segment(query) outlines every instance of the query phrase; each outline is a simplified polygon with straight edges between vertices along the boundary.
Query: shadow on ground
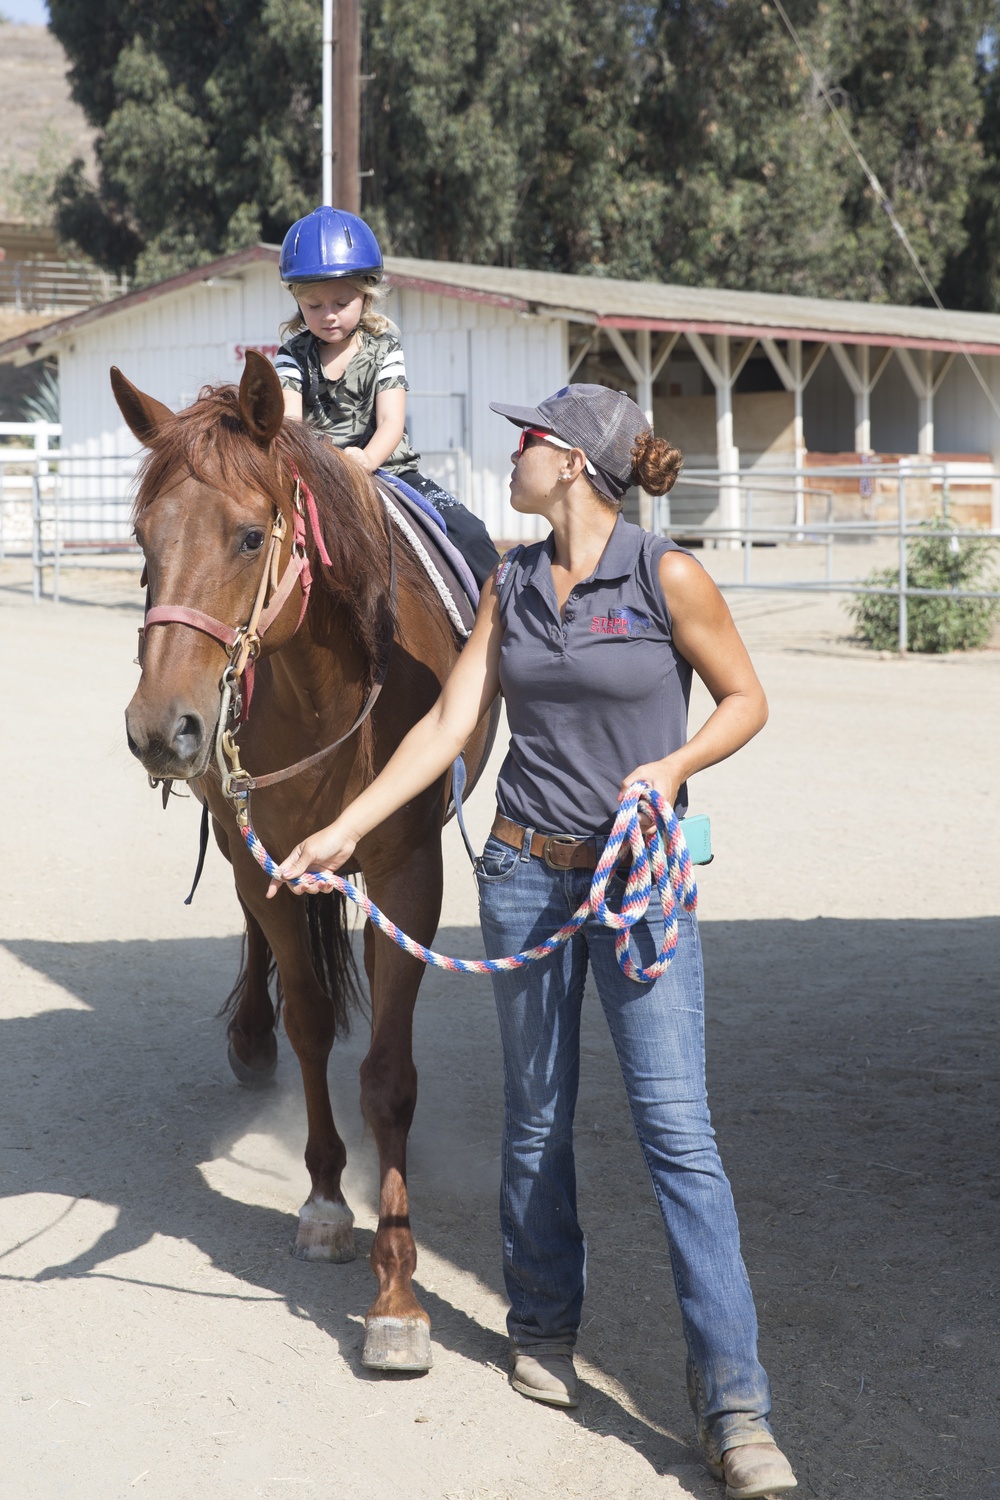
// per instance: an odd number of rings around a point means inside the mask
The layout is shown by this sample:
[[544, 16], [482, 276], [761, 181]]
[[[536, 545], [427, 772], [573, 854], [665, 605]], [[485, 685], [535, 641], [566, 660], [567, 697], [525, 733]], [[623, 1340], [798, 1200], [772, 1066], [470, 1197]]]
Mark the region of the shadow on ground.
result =
[[[709, 996], [710, 1095], [724, 1159], [734, 1184], [782, 1440], [800, 1461], [801, 1494], [879, 1500], [964, 1493], [1000, 1495], [990, 1440], [1000, 1389], [995, 1338], [998, 1210], [998, 919], [959, 921], [706, 923], [703, 928]], [[112, 1275], [107, 1263], [159, 1234], [189, 1240], [256, 1296], [278, 1297], [326, 1332], [362, 1381], [360, 1317], [372, 1298], [367, 1232], [360, 1235], [359, 1260], [344, 1267], [305, 1265], [287, 1256], [295, 1220], [280, 1208], [245, 1204], [210, 1188], [197, 1163], [240, 1155], [243, 1136], [271, 1133], [300, 1156], [303, 1128], [296, 1065], [284, 1040], [276, 1090], [260, 1096], [237, 1088], [225, 1064], [222, 1025], [212, 1014], [231, 981], [238, 955], [230, 939], [77, 944], [19, 941], [3, 945], [13, 957], [90, 1008], [52, 1011], [2, 1024], [8, 1192], [90, 1197], [119, 1208], [116, 1224], [75, 1260], [46, 1268], [42, 1278]], [[683, 1395], [683, 1348], [658, 1218], [634, 1141], [597, 1000], [588, 1006], [578, 1119], [581, 1212], [589, 1231], [589, 1284], [581, 1351], [621, 1392], [591, 1389], [579, 1420], [639, 1449], [660, 1474], [692, 1462], [691, 1451], [669, 1435], [691, 1433]], [[501, 1088], [489, 984], [434, 970], [422, 986], [415, 1043], [422, 1088], [410, 1157], [414, 1218], [420, 1245], [500, 1294], [495, 1208]], [[441, 1293], [419, 1286], [436, 1341], [473, 1361], [506, 1364], [504, 1340]], [[331, 1063], [337, 1122], [374, 1188], [374, 1156], [358, 1120], [356, 1078], [366, 1029], [361, 1019]], [[445, 928], [435, 944], [441, 951], [477, 955], [478, 934]]]

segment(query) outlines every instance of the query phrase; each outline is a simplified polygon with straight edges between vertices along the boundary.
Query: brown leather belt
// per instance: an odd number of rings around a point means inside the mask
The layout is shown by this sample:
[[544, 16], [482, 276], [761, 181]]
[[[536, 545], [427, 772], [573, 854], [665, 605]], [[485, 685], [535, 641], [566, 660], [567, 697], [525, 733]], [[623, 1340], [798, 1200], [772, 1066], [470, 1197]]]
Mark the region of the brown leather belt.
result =
[[[498, 813], [492, 826], [492, 834], [502, 842], [523, 853], [526, 835], [532, 833], [528, 850], [532, 856], [542, 859], [552, 869], [595, 869], [598, 861], [596, 838], [537, 832], [515, 822]], [[628, 851], [617, 869], [627, 868], [632, 857]]]

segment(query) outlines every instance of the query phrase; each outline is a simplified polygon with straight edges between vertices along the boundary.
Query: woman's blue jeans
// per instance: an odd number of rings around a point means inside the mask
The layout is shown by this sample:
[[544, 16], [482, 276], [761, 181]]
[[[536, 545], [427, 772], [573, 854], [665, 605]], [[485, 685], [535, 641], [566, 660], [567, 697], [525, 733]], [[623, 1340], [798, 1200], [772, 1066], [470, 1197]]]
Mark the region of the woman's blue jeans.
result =
[[[575, 1344], [585, 1288], [586, 1241], [577, 1216], [573, 1126], [579, 1079], [581, 1003], [590, 964], [621, 1068], [633, 1122], [664, 1222], [688, 1352], [688, 1388], [703, 1447], [710, 1460], [738, 1444], [769, 1441], [769, 1381], [757, 1357], [757, 1320], [740, 1246], [732, 1193], [720, 1160], [708, 1110], [705, 1075], [702, 963], [697, 920], [680, 909], [678, 950], [664, 977], [643, 985], [622, 975], [614, 955], [614, 931], [592, 920], [553, 956], [519, 970], [492, 975], [504, 1056], [505, 1106], [500, 1213], [510, 1338], [519, 1347]], [[541, 859], [524, 855], [491, 836], [477, 865], [482, 927], [487, 956], [502, 957], [531, 947], [558, 929], [586, 898], [592, 876], [587, 870], [553, 870]], [[646, 917], [632, 929], [633, 948], [644, 965], [651, 963], [662, 939], [662, 916], [655, 894]], [[610, 904], [617, 910], [624, 882], [616, 876], [609, 885]]]

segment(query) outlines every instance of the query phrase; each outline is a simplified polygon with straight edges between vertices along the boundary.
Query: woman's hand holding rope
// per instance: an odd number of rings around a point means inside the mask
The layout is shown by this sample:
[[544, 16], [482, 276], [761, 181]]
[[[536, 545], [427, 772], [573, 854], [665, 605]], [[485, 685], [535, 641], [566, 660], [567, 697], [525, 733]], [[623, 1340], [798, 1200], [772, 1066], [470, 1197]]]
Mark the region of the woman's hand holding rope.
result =
[[285, 883], [297, 895], [309, 894], [311, 890], [331, 888], [330, 877], [349, 859], [359, 839], [346, 825], [346, 814], [298, 844], [271, 876], [267, 894], [270, 900]]
[[[615, 951], [619, 966], [627, 977], [645, 984], [664, 974], [677, 949], [677, 901], [691, 912], [698, 904], [690, 857], [678, 820], [659, 792], [647, 782], [637, 781], [629, 786], [595, 871], [589, 894], [567, 923], [542, 943], [517, 955], [491, 960], [461, 960], [438, 954], [406, 935], [358, 889], [333, 871], [350, 857], [358, 841], [342, 818], [298, 846], [281, 867], [275, 863], [258, 839], [248, 816], [240, 829], [250, 852], [271, 879], [270, 896], [285, 882], [298, 895], [338, 890], [361, 908], [374, 925], [408, 953], [426, 963], [459, 972], [482, 974], [515, 969], [545, 957], [571, 938], [591, 917], [616, 930]], [[645, 915], [654, 882], [663, 915], [664, 939], [654, 961], [645, 967], [636, 962], [630, 951], [630, 929]], [[607, 884], [621, 862], [626, 844], [632, 855], [620, 912], [611, 911], [606, 902]], [[644, 814], [654, 826], [648, 844], [641, 822]]]

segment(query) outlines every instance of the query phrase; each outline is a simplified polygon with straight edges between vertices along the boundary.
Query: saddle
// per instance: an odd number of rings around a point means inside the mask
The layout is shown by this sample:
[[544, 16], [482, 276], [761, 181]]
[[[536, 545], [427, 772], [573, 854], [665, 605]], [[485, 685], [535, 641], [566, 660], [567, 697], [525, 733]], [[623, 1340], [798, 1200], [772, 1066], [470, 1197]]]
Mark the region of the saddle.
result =
[[[464, 558], [447, 536], [443, 519], [427, 500], [395, 476], [390, 476], [380, 471], [376, 476], [376, 486], [384, 502], [392, 524], [400, 531], [415, 553], [439, 596], [457, 633], [465, 639], [471, 632], [479, 599], [479, 589]], [[455, 814], [470, 860], [475, 864], [476, 853], [466, 827], [463, 811], [463, 797], [475, 788], [494, 746], [500, 715], [500, 696], [490, 706], [486, 742], [476, 775], [469, 783], [462, 754], [458, 756], [452, 767], [452, 781], [445, 822]]]
[[376, 476], [376, 484], [391, 521], [407, 540], [439, 595], [459, 635], [466, 638], [471, 631], [479, 598], [479, 589], [463, 556], [447, 536], [443, 519], [430, 503], [403, 481], [380, 471]]

